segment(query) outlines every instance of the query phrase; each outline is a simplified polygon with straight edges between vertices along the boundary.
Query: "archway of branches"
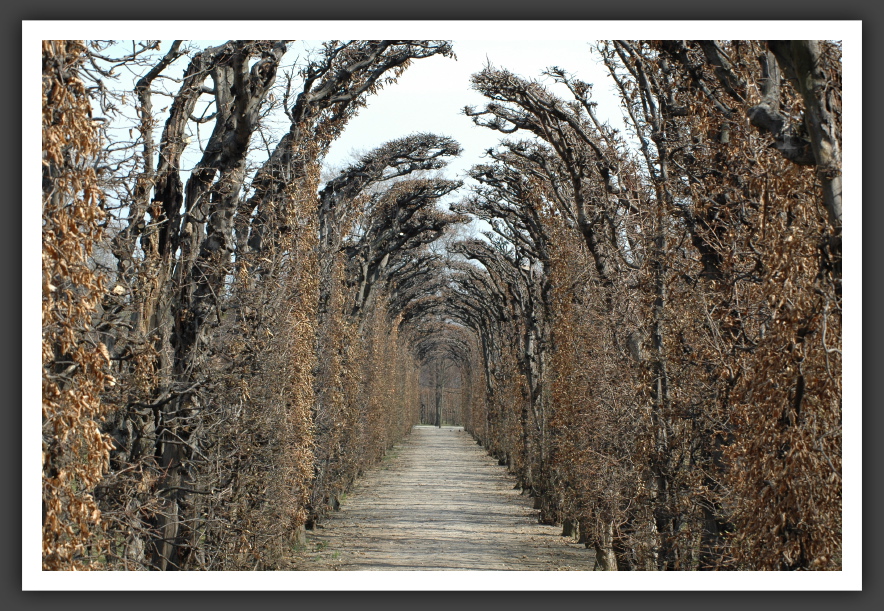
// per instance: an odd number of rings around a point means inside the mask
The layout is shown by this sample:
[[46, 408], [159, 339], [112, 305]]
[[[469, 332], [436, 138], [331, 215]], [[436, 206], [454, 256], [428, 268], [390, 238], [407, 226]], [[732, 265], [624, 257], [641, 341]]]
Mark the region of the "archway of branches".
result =
[[[279, 568], [281, 556], [339, 505], [341, 496], [419, 422], [463, 425], [533, 498], [540, 518], [593, 547], [604, 569], [840, 568], [841, 521], [841, 260], [840, 47], [819, 41], [602, 41], [595, 49], [617, 89], [630, 133], [622, 134], [596, 117], [592, 87], [557, 67], [532, 80], [489, 65], [472, 76], [472, 85], [489, 103], [463, 112], [503, 138], [469, 172], [470, 186], [444, 175], [446, 164], [462, 150], [451, 137], [421, 132], [381, 144], [323, 182], [320, 178], [328, 148], [367, 99], [421, 58], [453, 53], [449, 41], [331, 41], [281, 87], [276, 82], [285, 41], [232, 41], [191, 54], [178, 41], [150, 64], [136, 88], [134, 140], [102, 148], [95, 143], [122, 137], [92, 121], [90, 94], [109, 112], [132, 92], [111, 99], [102, 82], [88, 88], [76, 78], [109, 61], [78, 42], [44, 42], [44, 365], [44, 568], [71, 568], [100, 562], [119, 568]], [[268, 112], [281, 103], [290, 126], [254, 172], [248, 155]], [[164, 121], [152, 110], [152, 82], [179, 59], [187, 64]], [[214, 124], [190, 150], [199, 160], [185, 172], [190, 127]], [[144, 44], [121, 62], [140, 63], [156, 47]], [[217, 112], [195, 116], [208, 95]], [[481, 221], [482, 233], [463, 229]]]

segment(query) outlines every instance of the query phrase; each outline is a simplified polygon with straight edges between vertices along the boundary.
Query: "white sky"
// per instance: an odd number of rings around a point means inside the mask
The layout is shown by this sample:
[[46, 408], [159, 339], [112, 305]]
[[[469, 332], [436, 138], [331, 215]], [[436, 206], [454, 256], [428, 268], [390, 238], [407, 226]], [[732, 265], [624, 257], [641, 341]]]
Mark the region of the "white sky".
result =
[[[485, 150], [496, 145], [505, 135], [477, 125], [461, 112], [464, 106], [482, 107], [488, 100], [470, 87], [470, 77], [489, 62], [497, 68], [505, 68], [522, 77], [539, 80], [564, 99], [571, 99], [570, 92], [541, 73], [554, 65], [583, 80], [595, 84], [593, 99], [598, 102], [597, 112], [600, 119], [622, 129], [619, 106], [605, 68], [590, 51], [592, 43], [584, 40], [517, 40], [483, 41], [454, 39], [453, 46], [457, 59], [435, 56], [414, 61], [396, 83], [367, 98], [367, 103], [349, 123], [340, 138], [333, 143], [325, 167], [338, 169], [352, 162], [358, 154], [367, 152], [391, 140], [418, 132], [428, 132], [452, 137], [462, 145], [463, 153], [459, 158], [451, 160], [445, 174], [452, 178], [464, 178], [467, 170], [480, 161]], [[320, 40], [300, 40], [293, 43], [281, 62], [275, 93], [279, 98], [285, 80], [282, 72], [294, 65], [301, 66], [311, 49], [319, 48]], [[142, 66], [135, 75], [119, 69], [120, 80], [108, 84], [113, 89], [132, 89], [137, 78], [148, 70]], [[265, 122], [270, 125], [277, 140], [289, 127], [287, 118], [279, 111]], [[194, 140], [183, 157], [182, 180], [187, 181], [188, 165], [199, 161], [198, 143]], [[165, 76], [181, 77], [190, 59], [183, 55], [164, 71]], [[123, 109], [126, 119], [118, 118], [114, 123], [122, 125], [122, 139], [128, 128], [138, 123], [132, 106]], [[102, 53], [107, 56], [118, 57], [132, 51], [132, 41], [123, 41]], [[212, 96], [204, 95], [195, 112], [198, 116], [207, 107], [207, 114], [214, 112]], [[174, 93], [180, 84], [159, 78], [152, 87]], [[200, 40], [186, 42], [201, 49], [222, 44], [224, 39]], [[154, 95], [154, 109], [159, 111], [168, 106], [170, 98]], [[158, 59], [169, 49], [172, 40], [166, 39], [153, 55]], [[159, 120], [154, 137], [159, 138], [166, 115], [158, 111]], [[199, 129], [204, 144], [211, 132], [211, 123]], [[518, 132], [509, 136], [514, 139], [531, 138], [528, 132]], [[252, 156], [257, 162], [267, 157], [259, 152]], [[294, 94], [301, 82], [296, 80]]]
[[[819, 22], [664, 22], [518, 21], [496, 22], [442, 21], [190, 22], [168, 21], [116, 22], [112, 21], [68, 22], [23, 22], [22, 142], [23, 162], [23, 337], [22, 586], [23, 590], [56, 589], [358, 589], [437, 589], [449, 583], [456, 589], [578, 589], [668, 590], [673, 589], [862, 589], [861, 285], [862, 263], [861, 101], [862, 25], [859, 21]], [[39, 329], [40, 255], [40, 176], [35, 161], [40, 153], [40, 39], [49, 38], [108, 39], [232, 39], [451, 39], [459, 61], [435, 57], [415, 62], [395, 86], [378, 94], [351, 124], [330, 152], [329, 163], [345, 162], [353, 151], [367, 151], [389, 140], [419, 130], [453, 136], [465, 149], [463, 158], [451, 165], [459, 173], [478, 161], [483, 150], [494, 145], [501, 135], [477, 126], [458, 112], [466, 104], [481, 106], [484, 98], [468, 89], [469, 75], [481, 69], [486, 60], [527, 78], [539, 78], [541, 70], [555, 64], [593, 84], [600, 117], [615, 121], [620, 112], [605, 100], [609, 82], [583, 42], [601, 38], [658, 39], [662, 38], [783, 39], [797, 32], [806, 39], [844, 40], [844, 254], [845, 315], [843, 348], [844, 414], [844, 571], [837, 573], [647, 573], [643, 574], [613, 573], [460, 573], [456, 579], [441, 581], [435, 572], [351, 574], [345, 581], [331, 573], [163, 574], [41, 573], [40, 568], [40, 448], [34, 441], [40, 436], [38, 364], [40, 353]]]
[[[551, 79], [541, 77], [542, 71], [553, 66], [560, 66], [583, 80], [594, 84], [594, 99], [599, 102], [598, 116], [618, 125], [620, 114], [617, 99], [608, 93], [610, 82], [603, 65], [598, 64], [587, 41], [564, 40], [506, 41], [476, 41], [455, 39], [452, 45], [458, 60], [437, 56], [415, 61], [394, 86], [385, 89], [370, 98], [368, 104], [349, 124], [340, 139], [333, 144], [327, 160], [329, 166], [349, 161], [354, 151], [369, 150], [391, 139], [423, 130], [452, 137], [459, 142], [464, 150], [460, 158], [449, 163], [450, 174], [459, 175], [480, 161], [480, 157], [489, 147], [493, 147], [505, 135], [477, 125], [461, 112], [464, 106], [482, 107], [488, 100], [470, 87], [470, 77], [490, 61], [495, 67], [504, 68], [518, 75], [551, 84]], [[528, 133], [518, 132], [507, 137], [516, 139], [529, 137]], [[560, 96], [564, 97], [569, 93], [565, 90]]]

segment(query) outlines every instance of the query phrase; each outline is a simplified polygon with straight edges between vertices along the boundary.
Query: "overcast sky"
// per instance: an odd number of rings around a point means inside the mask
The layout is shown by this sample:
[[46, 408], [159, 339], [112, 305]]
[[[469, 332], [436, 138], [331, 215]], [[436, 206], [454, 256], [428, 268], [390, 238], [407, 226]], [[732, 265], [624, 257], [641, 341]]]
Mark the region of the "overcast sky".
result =
[[[622, 128], [619, 106], [606, 70], [592, 51], [593, 42], [584, 40], [467, 40], [453, 39], [456, 58], [436, 56], [414, 61], [395, 84], [389, 85], [367, 99], [367, 103], [350, 122], [339, 139], [332, 144], [325, 167], [338, 169], [352, 162], [357, 155], [367, 152], [390, 140], [419, 132], [429, 132], [454, 138], [464, 148], [461, 157], [452, 160], [446, 173], [450, 178], [464, 178], [467, 170], [480, 161], [483, 153], [498, 143], [504, 134], [475, 125], [462, 111], [465, 106], [482, 107], [488, 100], [471, 88], [470, 77], [489, 63], [526, 78], [540, 80], [565, 100], [572, 98], [567, 89], [541, 74], [553, 65], [564, 68], [568, 73], [594, 85], [594, 99], [598, 102], [597, 112], [600, 119]], [[293, 42], [281, 62], [277, 86], [282, 87], [285, 80], [284, 73], [303, 66], [309, 58], [317, 55], [321, 40], [300, 40]], [[132, 73], [126, 67], [118, 70], [119, 80], [111, 85], [116, 90], [130, 90], [148, 67], [142, 66]], [[202, 157], [195, 137], [183, 156], [182, 179], [186, 181], [189, 168]], [[266, 120], [277, 140], [289, 129], [288, 120], [281, 111]], [[133, 107], [121, 108], [127, 118], [114, 121], [121, 126], [120, 138], [126, 138], [126, 132], [137, 123]], [[190, 58], [182, 56], [163, 72], [165, 76], [181, 78]], [[132, 40], [122, 40], [103, 53], [107, 56], [120, 57], [132, 51]], [[174, 96], [180, 84], [173, 80], [157, 79], [153, 87]], [[200, 50], [222, 44], [227, 39], [193, 39], [186, 44]], [[211, 96], [205, 95], [197, 107], [196, 114], [213, 112]], [[192, 136], [197, 128], [203, 145], [211, 132], [211, 127], [191, 125]], [[252, 160], [259, 162], [266, 158], [267, 151], [261, 149], [259, 138], [253, 142], [257, 148]], [[172, 39], [166, 38], [154, 54], [157, 60], [169, 49]], [[159, 139], [166, 116], [160, 111], [155, 137]], [[155, 108], [159, 111], [167, 105], [163, 96], [155, 96]], [[530, 137], [529, 133], [521, 132], [510, 136], [517, 139]]]
[[[551, 82], [540, 74], [551, 66], [560, 66], [585, 81], [595, 84], [593, 98], [599, 102], [598, 112], [601, 119], [610, 119], [613, 125], [619, 121], [620, 113], [616, 99], [610, 91], [611, 80], [590, 50], [590, 42], [572, 40], [492, 41], [455, 40], [452, 45], [458, 60], [437, 56], [415, 61], [396, 84], [369, 98], [368, 106], [360, 111], [347, 127], [340, 139], [333, 144], [327, 160], [328, 165], [338, 165], [351, 159], [354, 151], [369, 150], [388, 140], [420, 131], [425, 131], [452, 137], [460, 143], [464, 150], [462, 157], [450, 163], [451, 173], [460, 174], [479, 161], [483, 152], [496, 144], [503, 134], [475, 125], [471, 119], [462, 113], [464, 106], [482, 107], [488, 100], [470, 87], [470, 76], [481, 70], [487, 62], [521, 76]], [[512, 138], [528, 137], [528, 133], [515, 133]]]

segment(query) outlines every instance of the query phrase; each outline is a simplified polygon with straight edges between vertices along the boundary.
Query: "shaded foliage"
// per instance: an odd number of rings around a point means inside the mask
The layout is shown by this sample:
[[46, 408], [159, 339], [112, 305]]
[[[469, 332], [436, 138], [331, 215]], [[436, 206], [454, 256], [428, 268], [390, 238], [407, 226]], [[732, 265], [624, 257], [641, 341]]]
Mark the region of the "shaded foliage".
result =
[[106, 284], [90, 263], [96, 243], [100, 241], [103, 215], [99, 202], [100, 192], [92, 162], [99, 152], [89, 98], [79, 72], [83, 59], [84, 44], [77, 41], [43, 41], [42, 48], [42, 311], [42, 512], [43, 570], [89, 568], [89, 559], [104, 539], [100, 524], [101, 513], [91, 492], [106, 472], [110, 440], [99, 429], [109, 407], [101, 401], [101, 392], [115, 381], [108, 371], [109, 350], [99, 340], [91, 323]]

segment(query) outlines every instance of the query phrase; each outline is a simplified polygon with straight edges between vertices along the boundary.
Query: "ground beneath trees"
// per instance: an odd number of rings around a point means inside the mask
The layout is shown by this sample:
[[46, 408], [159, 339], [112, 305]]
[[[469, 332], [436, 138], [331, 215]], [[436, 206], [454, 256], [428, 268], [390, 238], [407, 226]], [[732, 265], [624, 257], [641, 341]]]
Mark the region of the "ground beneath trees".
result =
[[322, 527], [308, 533], [307, 549], [298, 553], [291, 560], [295, 570], [593, 570], [594, 552], [561, 535], [561, 528], [539, 524], [531, 499], [514, 489], [515, 480], [461, 428], [417, 426], [403, 443], [393, 449], [381, 465], [365, 474], [342, 503], [340, 509]]

